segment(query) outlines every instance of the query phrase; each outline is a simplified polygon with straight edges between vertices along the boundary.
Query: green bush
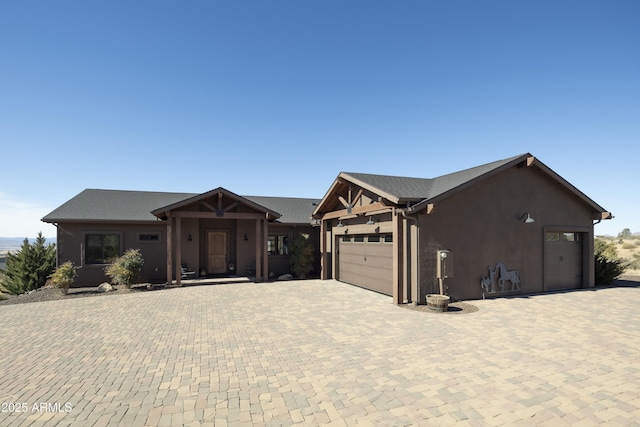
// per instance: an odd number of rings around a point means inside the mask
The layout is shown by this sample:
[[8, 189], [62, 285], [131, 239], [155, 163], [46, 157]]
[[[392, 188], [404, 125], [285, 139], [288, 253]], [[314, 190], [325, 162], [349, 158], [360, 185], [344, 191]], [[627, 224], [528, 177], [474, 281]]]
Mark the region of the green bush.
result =
[[315, 256], [313, 247], [309, 241], [309, 234], [300, 233], [297, 239], [295, 239], [290, 252], [290, 263], [293, 273], [299, 278], [304, 279], [313, 269], [314, 256]]
[[630, 265], [629, 261], [619, 257], [614, 243], [605, 241], [601, 239], [595, 239], [594, 251], [595, 263], [595, 281], [597, 285], [606, 285], [611, 283], [622, 274]]
[[33, 244], [30, 244], [28, 239], [25, 238], [21, 247], [15, 254], [8, 252], [6, 263], [6, 268], [0, 271], [2, 273], [2, 287], [10, 294], [18, 295], [41, 287], [45, 284], [47, 279], [55, 269], [56, 261], [56, 250], [54, 244], [47, 245], [44, 237], [40, 232]]
[[58, 287], [64, 290], [64, 293], [67, 294], [70, 286], [72, 285], [77, 275], [77, 269], [71, 261], [68, 261], [63, 264], [59, 266], [51, 276], [51, 280], [54, 286]]
[[105, 268], [106, 275], [110, 277], [113, 284], [118, 285], [125, 285], [128, 289], [136, 281], [144, 263], [143, 258], [139, 249], [128, 249], [122, 256], [118, 258], [111, 264]]

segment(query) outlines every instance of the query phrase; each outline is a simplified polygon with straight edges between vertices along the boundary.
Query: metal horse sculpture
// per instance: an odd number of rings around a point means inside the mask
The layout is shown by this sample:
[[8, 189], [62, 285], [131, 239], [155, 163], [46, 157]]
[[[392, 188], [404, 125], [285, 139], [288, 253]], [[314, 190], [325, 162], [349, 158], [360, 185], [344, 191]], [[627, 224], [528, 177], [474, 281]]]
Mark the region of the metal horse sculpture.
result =
[[511, 290], [520, 290], [520, 280], [519, 276], [518, 271], [514, 270], [507, 270], [506, 266], [501, 262], [496, 263], [496, 269], [500, 271], [499, 284], [502, 291], [506, 291], [506, 283], [507, 281], [511, 282]]
[[[498, 262], [494, 269], [490, 266], [488, 267], [489, 275], [488, 277], [482, 277], [480, 282], [484, 293], [493, 293], [497, 292], [496, 283], [496, 276], [498, 276], [498, 284], [501, 292], [512, 290], [520, 290], [520, 280], [518, 271], [514, 270], [507, 270], [506, 266], [502, 262]], [[506, 289], [506, 282], [511, 282], [511, 289]]]
[[483, 289], [483, 291], [487, 293], [492, 292], [496, 292], [495, 282], [495, 278], [496, 268], [492, 269], [491, 266], [488, 266], [489, 273], [489, 277], [482, 277], [481, 280], [481, 285]]

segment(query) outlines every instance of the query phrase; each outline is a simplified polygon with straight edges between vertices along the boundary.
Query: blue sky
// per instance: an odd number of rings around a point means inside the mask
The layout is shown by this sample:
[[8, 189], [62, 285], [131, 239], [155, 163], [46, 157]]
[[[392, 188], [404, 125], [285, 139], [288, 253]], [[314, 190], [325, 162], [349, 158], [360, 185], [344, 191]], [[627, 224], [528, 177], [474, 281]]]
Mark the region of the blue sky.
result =
[[640, 144], [640, 2], [630, 1], [229, 1], [24, 1], [0, 3], [0, 141], [3, 184], [0, 188], [0, 236], [55, 236], [55, 228], [38, 219], [86, 188], [202, 192], [221, 186], [239, 194], [321, 198], [340, 171], [431, 177], [530, 152], [617, 217], [596, 225], [596, 234], [616, 234], [625, 227], [640, 232], [638, 185]]

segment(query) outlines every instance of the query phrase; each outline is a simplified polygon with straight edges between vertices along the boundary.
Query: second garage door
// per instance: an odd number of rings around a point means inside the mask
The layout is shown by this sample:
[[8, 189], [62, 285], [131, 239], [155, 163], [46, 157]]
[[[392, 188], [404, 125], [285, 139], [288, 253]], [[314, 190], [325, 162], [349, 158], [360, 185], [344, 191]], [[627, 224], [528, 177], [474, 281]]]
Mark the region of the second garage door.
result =
[[337, 242], [338, 254], [337, 266], [338, 280], [359, 286], [388, 295], [392, 295], [393, 257], [391, 235], [379, 235], [348, 235], [339, 237]]
[[582, 234], [570, 232], [547, 232], [545, 235], [545, 246], [544, 273], [545, 287], [547, 291], [575, 289], [581, 288], [583, 279], [582, 273], [583, 269], [582, 250]]

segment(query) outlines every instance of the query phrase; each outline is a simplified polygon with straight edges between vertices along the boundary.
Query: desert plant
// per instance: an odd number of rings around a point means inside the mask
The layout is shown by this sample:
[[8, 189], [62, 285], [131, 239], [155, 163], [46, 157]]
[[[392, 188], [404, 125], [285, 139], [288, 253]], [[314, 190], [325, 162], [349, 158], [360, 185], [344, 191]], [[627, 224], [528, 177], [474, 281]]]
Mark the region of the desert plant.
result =
[[15, 254], [11, 253], [7, 253], [6, 268], [0, 272], [3, 273], [2, 284], [7, 293], [17, 295], [42, 287], [55, 268], [56, 260], [56, 250], [54, 244], [47, 245], [44, 237], [39, 233], [37, 238], [32, 244], [25, 238], [21, 247]]
[[631, 231], [629, 228], [625, 228], [617, 235], [618, 239], [623, 239], [630, 238], [632, 235]]
[[299, 278], [304, 279], [313, 269], [314, 256], [315, 256], [313, 247], [309, 241], [309, 234], [301, 233], [294, 241], [290, 251], [290, 263], [293, 273]]
[[630, 264], [627, 260], [619, 257], [614, 243], [605, 241], [601, 239], [596, 239], [594, 247], [595, 267], [595, 281], [597, 285], [605, 285], [611, 283], [622, 274]]
[[70, 261], [68, 261], [57, 267], [53, 274], [50, 277], [53, 285], [62, 289], [66, 295], [67, 294], [70, 286], [72, 285], [77, 275], [77, 267]]
[[106, 275], [110, 277], [112, 282], [116, 285], [125, 285], [128, 289], [135, 282], [144, 263], [144, 260], [139, 249], [128, 249], [125, 253], [105, 268]]

